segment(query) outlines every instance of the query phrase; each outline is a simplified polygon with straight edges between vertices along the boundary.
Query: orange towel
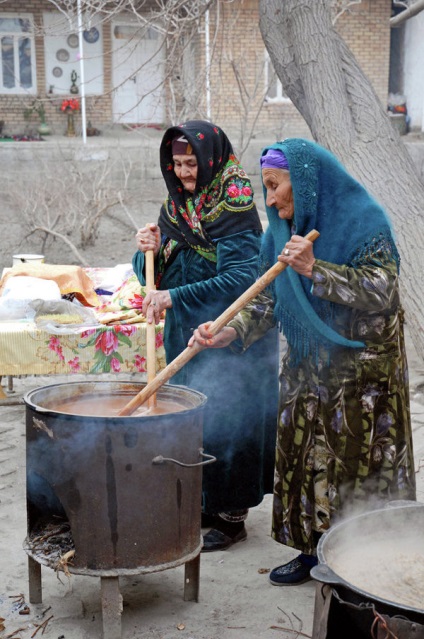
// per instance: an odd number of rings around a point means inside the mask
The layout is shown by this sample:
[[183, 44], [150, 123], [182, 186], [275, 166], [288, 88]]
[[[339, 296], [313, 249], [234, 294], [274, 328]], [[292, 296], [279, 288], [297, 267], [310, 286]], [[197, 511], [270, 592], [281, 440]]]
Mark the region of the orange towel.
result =
[[94, 283], [84, 271], [81, 266], [69, 265], [33, 264], [23, 263], [18, 264], [7, 270], [0, 282], [0, 295], [2, 295], [5, 283], [10, 277], [17, 276], [29, 276], [43, 279], [54, 280], [58, 285], [62, 295], [73, 293], [78, 300], [85, 306], [98, 306], [101, 302], [94, 289]]

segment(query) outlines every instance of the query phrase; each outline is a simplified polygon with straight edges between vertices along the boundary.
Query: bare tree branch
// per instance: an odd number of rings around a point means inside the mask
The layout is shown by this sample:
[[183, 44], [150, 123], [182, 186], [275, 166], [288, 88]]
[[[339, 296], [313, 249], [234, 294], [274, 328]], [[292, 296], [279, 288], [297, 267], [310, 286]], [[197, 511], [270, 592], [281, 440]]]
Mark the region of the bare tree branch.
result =
[[88, 262], [85, 259], [78, 250], [71, 240], [67, 237], [61, 233], [53, 231], [54, 230], [44, 227], [39, 227], [37, 226], [32, 229], [32, 233], [42, 232], [46, 234], [46, 237], [50, 235], [59, 239], [65, 243], [69, 247], [76, 257], [80, 263], [84, 266], [89, 266]]
[[122, 208], [129, 219], [132, 225], [137, 232], [139, 228], [139, 226], [135, 221], [133, 217], [129, 211], [128, 207], [126, 206], [122, 196], [122, 192], [120, 190], [117, 195], [118, 195], [119, 202]]
[[126, 205], [131, 201], [129, 182], [133, 172], [132, 162], [122, 157], [115, 161], [107, 160], [97, 163], [94, 167], [78, 161], [57, 161], [53, 164], [46, 162], [27, 177], [10, 178], [11, 185], [9, 189], [11, 203], [20, 218], [28, 236], [35, 233], [44, 233], [43, 246], [51, 239], [58, 239], [68, 246], [81, 263], [86, 263], [82, 252], [96, 242], [102, 220], [108, 212], [121, 205], [127, 215]]
[[333, 0], [333, 12], [334, 16], [332, 21], [334, 26], [337, 21], [352, 5], [356, 5], [361, 4], [362, 0]]
[[418, 0], [410, 5], [403, 11], [390, 19], [390, 26], [394, 27], [398, 26], [403, 23], [410, 18], [413, 17], [419, 13], [424, 10], [424, 0]]

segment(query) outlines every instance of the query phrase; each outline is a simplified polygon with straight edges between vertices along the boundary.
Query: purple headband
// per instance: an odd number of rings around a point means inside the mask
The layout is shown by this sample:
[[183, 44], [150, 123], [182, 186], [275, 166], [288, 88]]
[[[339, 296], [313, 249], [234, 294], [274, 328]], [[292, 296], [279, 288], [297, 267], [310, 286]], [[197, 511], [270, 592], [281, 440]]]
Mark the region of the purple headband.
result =
[[268, 168], [273, 168], [289, 170], [289, 167], [287, 159], [283, 152], [279, 150], [270, 148], [260, 159], [261, 169]]

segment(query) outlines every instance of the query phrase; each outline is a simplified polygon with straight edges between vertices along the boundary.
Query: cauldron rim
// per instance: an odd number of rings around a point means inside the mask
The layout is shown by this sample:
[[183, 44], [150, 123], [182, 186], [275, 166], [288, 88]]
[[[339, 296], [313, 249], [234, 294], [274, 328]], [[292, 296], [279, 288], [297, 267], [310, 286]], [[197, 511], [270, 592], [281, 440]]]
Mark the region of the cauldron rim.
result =
[[[146, 386], [147, 382], [136, 382], [129, 380], [115, 380], [109, 381], [95, 380], [83, 381], [61, 382], [38, 387], [25, 393], [23, 400], [26, 406], [40, 413], [44, 413], [52, 415], [59, 415], [65, 417], [82, 417], [80, 415], [58, 411], [47, 407], [41, 406], [33, 401], [33, 396], [43, 391], [58, 389], [66, 387], [70, 387], [85, 386], [94, 388], [97, 387], [110, 388], [115, 385], [120, 386], [124, 386], [139, 387], [139, 390]], [[192, 412], [203, 409], [207, 401], [207, 396], [203, 393], [186, 386], [166, 383], [157, 391], [157, 395], [168, 391], [177, 390], [185, 393], [189, 392], [193, 396], [197, 396], [199, 401], [196, 405], [186, 407], [182, 410], [178, 411], [178, 415], [184, 415], [188, 412]], [[140, 415], [133, 414], [128, 416], [98, 416], [100, 415], [89, 416], [91, 420], [140, 419]], [[143, 416], [143, 419], [156, 420], [163, 419], [163, 414]], [[132, 396], [138, 393], [137, 389]], [[129, 393], [129, 400], [132, 398]], [[167, 413], [170, 415], [174, 413]]]
[[324, 547], [330, 538], [338, 533], [340, 529], [345, 528], [350, 525], [363, 519], [378, 515], [391, 509], [417, 509], [424, 508], [424, 503], [415, 501], [407, 501], [399, 500], [399, 502], [390, 502], [383, 507], [370, 510], [344, 520], [334, 525], [322, 535], [317, 546], [317, 553], [319, 564], [311, 569], [311, 576], [317, 581], [336, 586], [338, 586], [353, 592], [372, 603], [376, 602], [393, 609], [422, 616], [424, 613], [424, 609], [417, 608], [393, 601], [371, 593], [349, 582], [336, 573], [326, 561]]

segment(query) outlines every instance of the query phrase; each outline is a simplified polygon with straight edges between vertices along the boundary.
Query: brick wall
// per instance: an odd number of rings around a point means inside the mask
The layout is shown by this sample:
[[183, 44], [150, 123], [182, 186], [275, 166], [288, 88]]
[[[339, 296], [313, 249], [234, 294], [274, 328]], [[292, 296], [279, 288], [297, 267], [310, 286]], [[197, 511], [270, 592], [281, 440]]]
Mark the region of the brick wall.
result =
[[290, 135], [308, 135], [308, 127], [298, 112], [291, 103], [279, 104], [269, 104], [264, 102], [265, 92], [265, 49], [259, 28], [259, 19], [258, 0], [235, 0], [233, 3], [221, 3], [219, 15], [215, 12], [211, 13], [210, 37], [221, 59], [220, 64], [213, 65], [211, 71], [211, 91], [212, 118], [227, 130], [236, 147], [242, 149], [252, 135], [274, 141]]
[[[228, 131], [241, 148], [252, 135], [272, 141], [290, 135], [309, 135], [306, 123], [291, 103], [264, 104], [264, 61], [265, 51], [259, 29], [258, 0], [234, 0], [230, 3], [219, 2], [219, 16], [216, 9], [210, 11], [210, 40], [213, 59], [210, 76], [210, 90], [211, 119]], [[390, 37], [389, 23], [391, 0], [362, 0], [361, 5], [353, 5], [337, 23], [337, 29], [350, 47], [384, 104], [387, 100], [389, 67]], [[180, 65], [169, 62], [174, 80], [179, 76], [179, 83], [175, 82], [177, 97], [171, 95], [168, 83], [166, 90], [167, 122], [196, 117], [207, 118], [206, 83], [202, 68], [206, 53], [204, 33], [200, 28], [198, 35], [192, 40], [186, 76], [181, 72], [183, 56]], [[87, 118], [96, 128], [112, 126], [112, 74], [111, 29], [108, 24], [103, 24], [104, 65], [104, 96], [87, 96]], [[46, 94], [44, 49], [42, 34], [35, 39], [38, 96], [45, 103], [46, 119], [53, 132], [60, 134], [66, 129], [66, 116], [59, 110], [63, 96]], [[23, 129], [35, 131], [38, 124], [38, 116], [25, 122], [24, 111], [33, 101], [33, 96], [0, 95], [0, 119], [6, 122], [5, 133], [22, 133]], [[19, 11], [32, 14], [37, 25], [42, 26], [42, 12], [53, 9], [48, 0], [7, 0], [0, 3], [0, 13]], [[183, 97], [194, 78], [197, 85], [188, 100]], [[77, 130], [82, 119], [77, 114]]]
[[[38, 115], [34, 112], [29, 118], [25, 118], [24, 113], [33, 103], [35, 98], [43, 103], [46, 115], [46, 121], [54, 134], [66, 133], [67, 117], [60, 109], [60, 105], [65, 97], [80, 97], [49, 94], [46, 90], [45, 59], [43, 37], [41, 33], [43, 22], [42, 18], [43, 12], [52, 10], [52, 4], [45, 0], [8, 0], [0, 3], [0, 13], [27, 13], [32, 15], [35, 23], [36, 29], [40, 34], [35, 36], [35, 46], [37, 89], [37, 95], [0, 95], [0, 119], [5, 121], [3, 135], [9, 135], [26, 133], [35, 135], [40, 122]], [[86, 101], [87, 120], [91, 118], [93, 126], [99, 127], [110, 124], [112, 120], [111, 97], [110, 93], [111, 83], [110, 79], [111, 59], [110, 28], [106, 25], [103, 29], [105, 92], [104, 96], [87, 96]], [[76, 113], [75, 120], [77, 133], [81, 133], [81, 113]]]
[[363, 71], [371, 82], [378, 96], [386, 109], [387, 104], [388, 92], [390, 57], [390, 29], [389, 20], [391, 16], [391, 0], [362, 0], [361, 4], [351, 6], [349, 13], [345, 13], [337, 23], [337, 29], [355, 56]]
[[[258, 81], [263, 71], [264, 47], [259, 28], [258, 0], [235, 0], [231, 3], [221, 5], [219, 18], [215, 11], [211, 23], [211, 41], [216, 35], [216, 49], [220, 52], [221, 62], [212, 68], [212, 118], [238, 138], [242, 147], [243, 141], [252, 129], [258, 136], [280, 139], [288, 135], [308, 135], [309, 131], [303, 119], [291, 103], [263, 103], [263, 82]], [[361, 5], [353, 5], [336, 23], [337, 29], [353, 52], [362, 69], [368, 77], [383, 105], [387, 104], [390, 54], [390, 30], [389, 21], [391, 9], [391, 0], [362, 0]], [[244, 72], [243, 87], [237, 81], [237, 74]], [[215, 34], [217, 20], [219, 25]]]

